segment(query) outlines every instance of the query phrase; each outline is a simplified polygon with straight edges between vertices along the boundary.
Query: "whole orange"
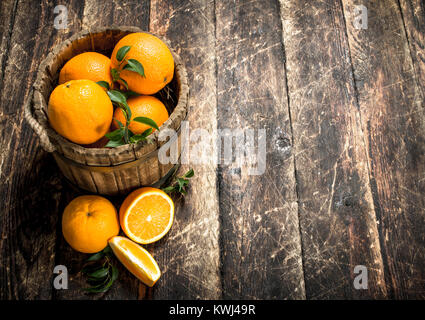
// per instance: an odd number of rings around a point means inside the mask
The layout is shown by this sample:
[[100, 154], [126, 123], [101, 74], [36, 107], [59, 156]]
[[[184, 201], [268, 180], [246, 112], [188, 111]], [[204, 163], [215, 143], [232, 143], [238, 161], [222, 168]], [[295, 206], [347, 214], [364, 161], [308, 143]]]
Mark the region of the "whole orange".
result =
[[112, 121], [113, 111], [112, 102], [103, 88], [91, 80], [72, 80], [56, 87], [53, 91], [50, 96], [48, 107], [48, 116], [50, 124], [59, 134], [75, 143], [82, 144], [90, 144], [97, 141], [108, 132]]
[[64, 211], [62, 219], [62, 229], [63, 235], [68, 244], [75, 250], [85, 253], [94, 253], [103, 250], [107, 245], [110, 238], [119, 234], [119, 222], [116, 209], [110, 201], [100, 196], [92, 195], [78, 196], [68, 204]]
[[[120, 71], [120, 77], [127, 82], [129, 89], [138, 93], [148, 95], [154, 94], [163, 88], [172, 80], [174, 72], [174, 59], [167, 45], [158, 38], [148, 33], [133, 33], [124, 37], [118, 42], [113, 51], [111, 58], [111, 67]], [[145, 78], [133, 71], [123, 69], [129, 59], [134, 59], [141, 63], [144, 69]], [[125, 46], [132, 46], [122, 62], [118, 61], [116, 57], [118, 50]]]
[[74, 57], [67, 62], [63, 67], [60, 72], [59, 79], [59, 84], [62, 84], [71, 80], [87, 79], [95, 82], [102, 81], [106, 81], [111, 87], [113, 83], [110, 70], [111, 66], [111, 62], [109, 58], [99, 53], [95, 52], [85, 52]]
[[[146, 117], [154, 120], [159, 128], [168, 118], [168, 112], [164, 104], [160, 100], [153, 96], [145, 96], [141, 95], [141, 96], [132, 97], [127, 100], [127, 102], [130, 108], [132, 115], [131, 119], [138, 117]], [[130, 121], [129, 130], [136, 134], [140, 134], [151, 127], [148, 125], [134, 121]], [[114, 118], [125, 124], [125, 117], [123, 111], [119, 108], [117, 108], [114, 113]], [[118, 127], [116, 121], [113, 121], [113, 126], [116, 130]]]

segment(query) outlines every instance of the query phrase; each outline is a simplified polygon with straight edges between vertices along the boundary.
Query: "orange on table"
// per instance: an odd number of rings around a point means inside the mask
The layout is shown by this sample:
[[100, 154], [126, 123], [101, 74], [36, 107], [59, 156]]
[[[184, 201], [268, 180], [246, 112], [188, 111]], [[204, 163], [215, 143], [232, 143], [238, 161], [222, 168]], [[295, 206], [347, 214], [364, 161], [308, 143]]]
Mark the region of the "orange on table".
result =
[[147, 251], [139, 245], [124, 237], [116, 236], [109, 240], [109, 245], [116, 256], [125, 267], [134, 275], [145, 284], [151, 287], [157, 282], [161, 275], [160, 270], [156, 262], [149, 252]]
[[171, 198], [162, 190], [150, 187], [143, 187], [134, 191], [127, 196], [120, 208], [120, 221], [121, 227], [127, 236], [134, 241], [138, 243], [147, 244], [154, 242], [162, 238], [168, 232], [172, 225], [174, 217], [174, 204]]
[[104, 249], [107, 245], [110, 238], [119, 234], [119, 224], [117, 212], [112, 203], [104, 197], [93, 195], [86, 195], [80, 196], [72, 200], [67, 206], [64, 211], [62, 219], [62, 229], [63, 235], [68, 244], [74, 249], [80, 252], [87, 253], [95, 253]]
[[71, 58], [63, 67], [60, 72], [59, 79], [59, 84], [62, 84], [71, 80], [87, 79], [95, 82], [102, 81], [106, 81], [111, 87], [113, 83], [111, 74], [110, 70], [111, 66], [111, 62], [108, 57], [96, 52], [85, 52]]
[[[111, 58], [111, 67], [120, 71], [120, 77], [127, 82], [129, 89], [138, 93], [148, 95], [154, 94], [166, 86], [172, 80], [174, 72], [174, 60], [170, 50], [165, 43], [158, 38], [150, 34], [141, 32], [139, 33], [132, 33], [124, 37], [118, 42], [113, 51]], [[144, 69], [145, 78], [133, 71], [127, 70], [122, 70], [128, 59], [134, 59], [141, 63]], [[132, 46], [121, 64], [116, 58], [117, 51], [124, 46]]]
[[[136, 117], [146, 117], [154, 120], [159, 127], [167, 120], [169, 116], [167, 110], [165, 106], [160, 100], [153, 96], [146, 96], [142, 95], [138, 96], [132, 97], [127, 100], [128, 105], [130, 108], [132, 115], [131, 119], [134, 119]], [[140, 134], [151, 127], [148, 125], [134, 121], [131, 121], [129, 127], [130, 131], [131, 131], [135, 134]], [[120, 108], [116, 108], [114, 114], [114, 118], [121, 122], [121, 123], [125, 124], [126, 120], [123, 112]], [[118, 127], [116, 121], [113, 121], [113, 126], [116, 130]]]
[[113, 106], [109, 97], [102, 87], [91, 80], [72, 80], [56, 87], [51, 94], [48, 105], [48, 118], [51, 125], [55, 131], [72, 142], [80, 144], [90, 144], [95, 142], [102, 138], [109, 130], [113, 114]]

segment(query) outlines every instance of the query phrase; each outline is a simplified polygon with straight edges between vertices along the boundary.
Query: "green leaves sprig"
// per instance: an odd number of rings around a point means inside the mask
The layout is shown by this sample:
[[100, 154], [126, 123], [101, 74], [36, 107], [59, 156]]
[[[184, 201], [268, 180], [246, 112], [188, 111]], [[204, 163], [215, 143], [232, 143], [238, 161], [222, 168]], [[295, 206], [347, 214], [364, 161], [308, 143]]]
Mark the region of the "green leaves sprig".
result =
[[183, 196], [187, 194], [187, 193], [186, 189], [190, 182], [190, 180], [188, 180], [194, 176], [194, 171], [192, 168], [181, 177], [177, 177], [171, 184], [172, 185], [165, 187], [161, 189], [168, 194], [175, 193], [177, 193], [183, 195]]
[[[143, 65], [139, 61], [135, 59], [127, 59], [125, 58], [132, 46], [123, 46], [117, 51], [116, 58], [119, 62], [118, 69], [114, 68], [111, 69], [111, 74], [114, 82], [118, 82], [123, 84], [128, 91], [128, 83], [124, 79], [120, 77], [120, 70], [127, 70], [135, 72], [142, 76], [146, 78]], [[122, 63], [127, 63], [121, 68]]]
[[91, 256], [87, 261], [83, 269], [82, 268], [82, 273], [88, 277], [86, 282], [91, 286], [83, 290], [92, 293], [102, 293], [108, 291], [112, 285], [118, 277], [118, 270], [116, 266], [112, 264], [113, 254], [112, 250], [108, 245], [105, 249]]
[[[121, 69], [133, 71], [145, 78], [145, 75], [143, 65], [138, 61], [134, 59], [125, 59], [132, 46], [123, 46], [117, 51], [116, 58], [119, 63], [118, 69], [112, 68], [111, 71], [111, 75], [114, 82], [118, 82], [124, 85], [127, 90], [123, 92], [119, 90], [111, 90], [109, 84], [105, 81], [96, 82], [101, 86], [107, 89], [107, 93], [113, 104], [120, 108], [123, 112], [126, 120], [125, 124], [114, 118], [119, 127], [118, 129], [105, 135], [109, 140], [105, 147], [112, 147], [112, 148], [127, 144], [136, 143], [146, 139], [152, 132], [153, 128], [159, 131], [159, 128], [156, 123], [152, 119], [145, 117], [138, 117], [131, 119], [132, 115], [131, 110], [127, 103], [127, 98], [138, 95], [139, 94], [128, 89], [128, 85], [126, 81], [120, 77], [120, 69], [122, 64], [126, 63]], [[134, 121], [145, 124], [151, 127], [140, 134], [135, 134], [129, 130], [130, 121]]]
[[[114, 104], [121, 109], [124, 114], [126, 120], [125, 124], [114, 118], [119, 127], [118, 129], [104, 135], [110, 140], [105, 147], [115, 147], [126, 144], [136, 143], [140, 141], [145, 140], [152, 132], [154, 128], [159, 131], [159, 128], [155, 121], [149, 118], [145, 117], [136, 117], [133, 119], [131, 119], [132, 115], [131, 110], [127, 103], [127, 96], [119, 90], [109, 90], [107, 93], [113, 103]], [[151, 127], [140, 134], [135, 134], [129, 130], [130, 121], [134, 121], [145, 124]], [[132, 92], [129, 94], [133, 94]]]

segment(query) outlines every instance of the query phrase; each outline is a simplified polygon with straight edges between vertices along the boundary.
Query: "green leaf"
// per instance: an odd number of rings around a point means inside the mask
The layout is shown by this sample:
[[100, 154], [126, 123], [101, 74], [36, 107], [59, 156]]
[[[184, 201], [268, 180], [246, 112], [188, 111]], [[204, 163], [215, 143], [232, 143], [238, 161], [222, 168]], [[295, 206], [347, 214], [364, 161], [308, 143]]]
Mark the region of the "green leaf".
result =
[[110, 140], [114, 141], [118, 141], [122, 140], [122, 139], [124, 135], [124, 129], [122, 125], [122, 123], [120, 127], [120, 128], [111, 132], [108, 133], [104, 135]]
[[116, 103], [124, 112], [127, 122], [131, 121], [130, 120], [132, 115], [130, 107], [128, 106], [126, 97], [121, 91], [115, 90], [111, 90], [107, 92], [112, 102]]
[[113, 148], [124, 145], [125, 144], [122, 140], [118, 141], [115, 141], [111, 140], [104, 146], [106, 147]]
[[[102, 293], [108, 291], [109, 289], [117, 278], [118, 278], [118, 272], [117, 268], [111, 265], [111, 271], [108, 275], [104, 282], [100, 283], [100, 284], [89, 288], [85, 288], [84, 290], [91, 293]], [[108, 281], [107, 283], [105, 282]]]
[[104, 88], [108, 90], [110, 89], [109, 83], [105, 81], [100, 81], [96, 82], [97, 84]]
[[163, 191], [167, 193], [170, 193], [174, 191], [175, 191], [175, 187], [171, 186], [167, 186], [169, 187], [162, 188], [162, 192]]
[[134, 96], [139, 96], [140, 94], [136, 92], [129, 90], [124, 92], [123, 93], [127, 99]]
[[98, 266], [97, 266], [92, 262], [90, 262], [89, 265], [84, 266], [81, 271], [84, 274], [88, 274], [94, 272], [96, 269], [97, 271]]
[[154, 120], [151, 119], [146, 117], [137, 117], [132, 120], [134, 121], [148, 125], [158, 130], [159, 132], [159, 128]]
[[128, 85], [127, 81], [120, 77], [119, 80], [124, 86], [128, 91]]
[[182, 178], [177, 178], [177, 180], [178, 184], [182, 186], [186, 186], [189, 182], [189, 180]]
[[106, 259], [109, 264], [109, 260], [108, 257], [111, 258], [115, 257], [115, 256], [110, 246], [108, 245], [103, 251], [107, 259]]
[[146, 130], [141, 134], [133, 135], [130, 137], [130, 141], [133, 143], [136, 143], [140, 141], [145, 140], [147, 136], [148, 136], [152, 133], [153, 129], [151, 128], [150, 128]]
[[111, 287], [115, 280], [114, 280], [111, 278], [108, 283], [107, 283], [103, 289], [105, 291], [101, 291], [104, 292], [108, 291], [110, 287]]
[[122, 47], [117, 51], [116, 58], [118, 61], [122, 61], [128, 52], [131, 48], [131, 46], [124, 46]]
[[129, 137], [131, 137], [135, 135], [129, 128], [128, 131]]
[[138, 61], [134, 59], [129, 59], [128, 58], [127, 63], [123, 68], [123, 69], [133, 71], [137, 73], [143, 77], [145, 77], [144, 68], [142, 64]]
[[121, 103], [117, 103], [119, 108], [121, 109], [123, 113], [126, 120], [126, 125], [123, 124], [123, 128], [127, 127], [132, 115], [131, 110], [127, 103], [123, 104]]
[[126, 99], [126, 98], [120, 91], [116, 90], [109, 90], [107, 93], [110, 98], [112, 102], [114, 102], [118, 104], [122, 104], [125, 105], [127, 104]]
[[104, 253], [101, 251], [99, 252], [94, 254], [87, 259], [87, 262], [96, 261], [97, 261], [104, 257]]
[[191, 168], [184, 176], [184, 177], [189, 178], [193, 177], [194, 175], [194, 170]]
[[119, 119], [114, 118], [113, 121], [114, 119], [117, 123], [120, 129], [121, 127], [121, 130], [124, 126], [121, 121], [117, 120]]
[[144, 138], [145, 138], [151, 134], [153, 130], [154, 129], [150, 128], [148, 129], [143, 132], [142, 132], [141, 136]]
[[103, 278], [93, 278], [89, 277], [86, 281], [91, 287], [102, 287], [100, 286], [105, 285], [108, 280], [108, 278], [107, 276]]
[[129, 138], [130, 142], [132, 143], [136, 143], [143, 140], [144, 139], [139, 136], [141, 135], [134, 135], [130, 137]]
[[119, 273], [117, 268], [113, 265], [111, 267], [111, 279], [113, 283], [118, 277]]
[[111, 75], [113, 79], [114, 82], [121, 80], [120, 79], [119, 71], [117, 69], [113, 68], [111, 70]]
[[105, 254], [108, 254], [113, 253], [112, 248], [108, 245], [101, 251]]
[[89, 274], [88, 275], [89, 277], [96, 278], [96, 279], [103, 278], [107, 276], [109, 272], [109, 268], [103, 268], [96, 270], [96, 271]]
[[182, 178], [178, 178], [176, 179], [178, 186], [178, 191], [183, 194], [186, 194], [185, 185], [186, 187], [189, 183], [189, 180]]
[[[126, 102], [125, 104], [121, 106], [121, 107], [125, 113], [127, 122], [129, 123], [131, 119], [132, 115], [131, 109], [130, 108]], [[128, 127], [127, 125], [126, 127]]]
[[127, 125], [124, 129], [124, 139], [125, 143], [128, 143], [126, 144], [130, 143], [129, 134], [129, 130]]
[[112, 68], [111, 70], [111, 74], [114, 82], [118, 82], [122, 83], [127, 90], [128, 90], [128, 85], [127, 81], [120, 77], [120, 73], [118, 69]]

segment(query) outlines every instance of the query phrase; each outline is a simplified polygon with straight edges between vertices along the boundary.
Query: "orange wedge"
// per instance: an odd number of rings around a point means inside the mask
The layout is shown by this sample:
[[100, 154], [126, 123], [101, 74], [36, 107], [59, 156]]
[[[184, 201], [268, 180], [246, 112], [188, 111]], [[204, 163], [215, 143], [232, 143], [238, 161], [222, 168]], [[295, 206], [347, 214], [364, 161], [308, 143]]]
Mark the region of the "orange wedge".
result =
[[174, 205], [172, 200], [166, 193], [159, 189], [149, 187], [145, 187], [133, 191], [124, 201], [120, 208], [120, 223], [123, 230], [128, 237], [137, 243], [148, 244], [156, 241], [162, 238], [170, 229], [172, 225], [174, 217]]
[[115, 255], [126, 268], [141, 281], [148, 286], [152, 287], [157, 281], [161, 275], [160, 269], [151, 254], [139, 245], [124, 237], [119, 236], [115, 236], [108, 241], [111, 248]]

